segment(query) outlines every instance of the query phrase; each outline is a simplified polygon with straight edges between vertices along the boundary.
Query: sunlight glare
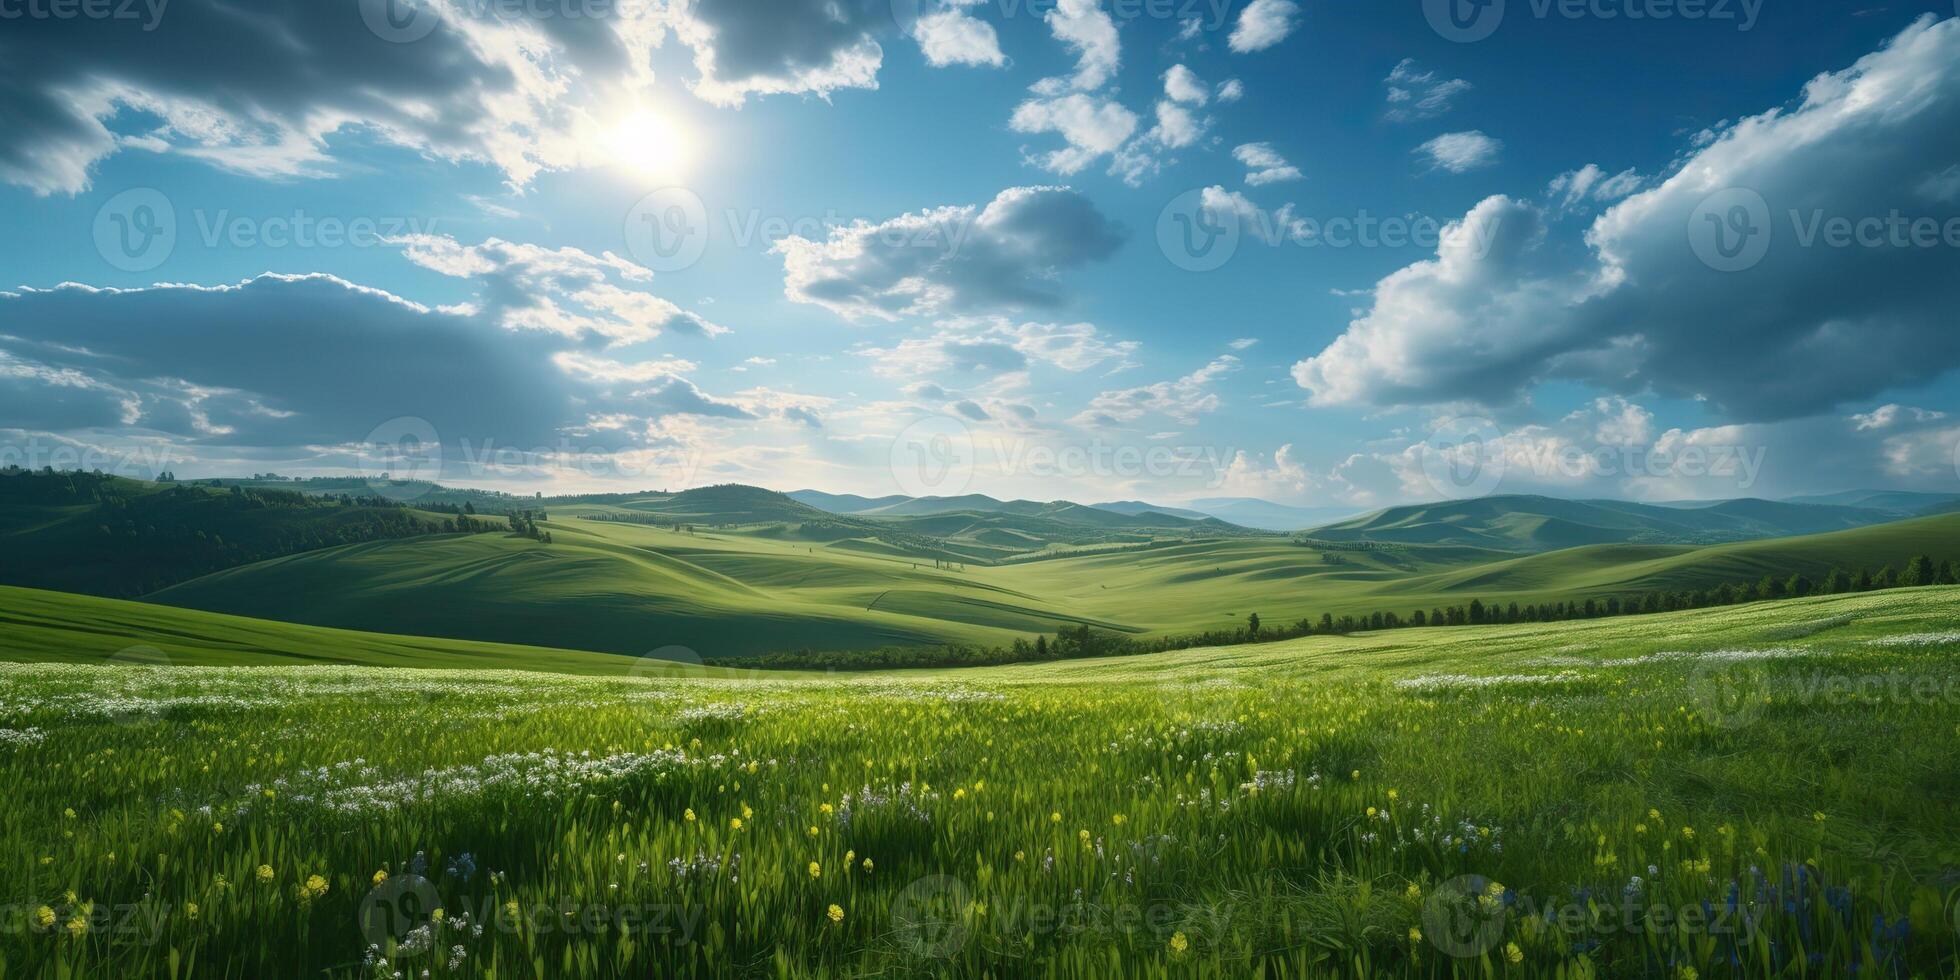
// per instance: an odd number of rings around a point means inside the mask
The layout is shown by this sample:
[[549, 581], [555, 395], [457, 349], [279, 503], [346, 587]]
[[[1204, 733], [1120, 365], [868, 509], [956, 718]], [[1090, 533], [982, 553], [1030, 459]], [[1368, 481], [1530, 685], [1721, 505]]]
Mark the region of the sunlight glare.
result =
[[646, 109], [636, 109], [621, 118], [607, 133], [604, 140], [606, 152], [616, 164], [649, 176], [672, 179], [681, 176], [691, 161], [694, 146], [687, 131], [669, 117]]

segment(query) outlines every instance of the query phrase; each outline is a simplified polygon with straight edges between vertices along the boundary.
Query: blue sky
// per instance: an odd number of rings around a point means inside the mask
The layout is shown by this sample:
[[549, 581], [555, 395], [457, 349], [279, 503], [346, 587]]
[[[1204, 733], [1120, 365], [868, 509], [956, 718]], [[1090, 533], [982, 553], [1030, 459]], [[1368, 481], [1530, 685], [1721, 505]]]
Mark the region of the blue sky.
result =
[[[1483, 8], [1468, 40], [1436, 2], [1030, 3], [690, 4], [589, 0], [476, 0], [395, 9], [414, 37], [391, 36], [385, 2], [267, 3], [250, 18], [204, 0], [174, 1], [95, 21], [19, 2], [0, 42], [12, 65], [0, 153], [0, 260], [0, 438], [11, 462], [218, 475], [378, 469], [403, 431], [439, 442], [444, 480], [518, 490], [617, 489], [740, 481], [785, 488], [1157, 501], [1252, 495], [1305, 506], [1356, 507], [1490, 490], [1459, 477], [1480, 456], [1503, 474], [1495, 489], [1658, 499], [1810, 493], [1871, 485], [1954, 490], [1960, 213], [1960, 25], [1951, 6], [1512, 0]], [[1697, 238], [1735, 215], [1768, 220], [1767, 250], [1730, 269]], [[1897, 216], [1931, 235], [1855, 241], [1857, 224]], [[698, 258], [678, 264], [651, 247], [649, 216]], [[1196, 257], [1179, 244], [1187, 226], [1223, 243]], [[1832, 221], [1853, 229], [1850, 245], [1827, 243]], [[169, 224], [174, 245], [141, 233]]]

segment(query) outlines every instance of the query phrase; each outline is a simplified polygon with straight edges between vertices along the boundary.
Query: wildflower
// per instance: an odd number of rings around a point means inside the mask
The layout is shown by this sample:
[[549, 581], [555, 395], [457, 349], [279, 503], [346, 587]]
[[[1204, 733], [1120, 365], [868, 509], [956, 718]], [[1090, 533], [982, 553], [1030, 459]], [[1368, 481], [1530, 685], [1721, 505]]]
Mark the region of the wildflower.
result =
[[1692, 841], [1695, 837], [1695, 833], [1692, 827], [1688, 826], [1684, 826], [1681, 830], [1681, 834], [1684, 840]]
[[1419, 902], [1422, 897], [1422, 890], [1419, 884], [1411, 882], [1408, 886], [1405, 892], [1405, 898], [1411, 902]]
[[1021, 850], [1017, 850], [1014, 854], [1014, 860], [1017, 862], [1025, 862], [1025, 851]]
[[1419, 928], [1411, 926], [1408, 932], [1408, 940], [1413, 945], [1419, 945], [1422, 940], [1422, 934]]
[[1173, 956], [1182, 956], [1189, 948], [1189, 939], [1182, 931], [1173, 934], [1169, 941], [1169, 950]]
[[260, 883], [270, 883], [275, 878], [275, 873], [272, 867], [266, 864], [262, 864], [256, 869], [255, 876]]
[[847, 866], [855, 862], [855, 850], [847, 850], [844, 860], [844, 862]]
[[807, 836], [814, 838], [820, 835], [819, 829], [814, 825], [810, 825], [807, 829]]
[[1351, 780], [1358, 781], [1361, 775], [1360, 770], [1356, 769], [1356, 770], [1351, 771]]
[[302, 897], [310, 899], [325, 895], [329, 888], [327, 880], [321, 875], [315, 874], [309, 876], [305, 881], [302, 887]]
[[1813, 814], [1813, 819], [1819, 823], [1824, 822], [1827, 818], [1826, 814], [1821, 811], [1815, 811]]
[[1126, 823], [1127, 819], [1126, 815], [1120, 813], [1112, 815], [1112, 825], [1120, 826]]
[[1520, 964], [1523, 958], [1523, 953], [1520, 947], [1514, 942], [1507, 944], [1504, 951], [1505, 959], [1512, 964]]
[[184, 910], [186, 919], [192, 921], [198, 920], [200, 912], [200, 908], [196, 902], [186, 902]]
[[874, 870], [874, 863], [872, 859], [867, 856], [862, 862], [862, 867], [865, 872], [869, 873]]
[[834, 924], [841, 923], [844, 917], [844, 910], [840, 905], [834, 904], [829, 904], [827, 911], [827, 916], [830, 922]]
[[729, 826], [731, 830], [740, 830], [743, 825], [743, 818], [735, 817], [730, 819]]
[[371, 878], [371, 886], [378, 887], [388, 879], [389, 875], [385, 869], [378, 869]]
[[1061, 823], [1062, 815], [1057, 811], [1050, 813], [1050, 819], [1051, 823]]
[[749, 819], [753, 817], [753, 810], [745, 802], [741, 807], [743, 819]]
[[72, 937], [79, 938], [88, 932], [88, 921], [86, 915], [77, 915], [70, 918], [64, 926]]
[[813, 880], [821, 877], [821, 867], [818, 862], [813, 861], [808, 864], [807, 870], [809, 875]]
[[1078, 836], [1079, 840], [1086, 844], [1090, 840], [1091, 834], [1087, 829], [1082, 829], [1078, 831]]
[[695, 811], [689, 808], [684, 811], [684, 820], [687, 822], [694, 822], [696, 819]]
[[51, 907], [44, 905], [37, 909], [34, 915], [34, 922], [38, 928], [45, 929], [52, 925], [56, 918], [56, 914]]
[[516, 919], [520, 913], [520, 907], [515, 899], [506, 902], [503, 907], [503, 911], [506, 917], [512, 919]]
[[1376, 807], [1371, 806], [1366, 809], [1366, 816], [1372, 819], [1377, 816], [1378, 811]]
[[1692, 966], [1684, 965], [1678, 968], [1677, 977], [1681, 980], [1698, 980], [1698, 971]]
[[820, 812], [826, 815], [831, 815], [834, 809], [831, 803], [826, 802], [820, 805]]

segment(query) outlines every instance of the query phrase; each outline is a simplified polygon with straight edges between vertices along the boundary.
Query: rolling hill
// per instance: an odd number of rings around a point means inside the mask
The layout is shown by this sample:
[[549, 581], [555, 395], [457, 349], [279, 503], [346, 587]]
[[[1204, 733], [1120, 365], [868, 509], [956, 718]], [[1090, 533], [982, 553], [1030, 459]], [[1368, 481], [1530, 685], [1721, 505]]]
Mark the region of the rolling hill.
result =
[[351, 665], [392, 667], [530, 670], [580, 674], [633, 674], [653, 676], [715, 676], [724, 672], [694, 664], [662, 662], [594, 653], [506, 644], [339, 630], [231, 616], [145, 603], [0, 585], [0, 659], [27, 662], [118, 663], [197, 666]]
[[152, 601], [230, 614], [380, 632], [402, 632], [632, 654], [672, 645], [687, 646], [707, 658], [800, 648], [844, 649], [949, 643], [995, 644], [1081, 622], [1118, 630], [1135, 629], [1120, 619], [1084, 616], [995, 577], [943, 567], [910, 555], [876, 552], [854, 537], [821, 544], [758, 533], [695, 531], [600, 521], [552, 521], [552, 544], [506, 535], [444, 536], [323, 549], [209, 575], [149, 595]]
[[1572, 500], [1530, 495], [1502, 495], [1469, 500], [1394, 507], [1306, 532], [1314, 540], [1411, 544], [1452, 544], [1528, 553], [1609, 543], [1700, 544], [1808, 534], [1873, 525], [1899, 518], [1891, 511], [1848, 506], [1739, 499], [1699, 505], [1659, 505], [1607, 500]]

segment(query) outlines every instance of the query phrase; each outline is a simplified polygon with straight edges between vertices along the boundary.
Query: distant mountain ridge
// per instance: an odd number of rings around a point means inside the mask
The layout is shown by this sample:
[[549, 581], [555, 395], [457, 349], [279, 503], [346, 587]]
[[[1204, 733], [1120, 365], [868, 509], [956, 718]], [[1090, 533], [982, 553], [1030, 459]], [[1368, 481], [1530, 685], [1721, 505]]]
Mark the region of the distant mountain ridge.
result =
[[1307, 536], [1327, 541], [1465, 545], [1528, 553], [1599, 544], [1708, 544], [1845, 530], [1898, 520], [1909, 515], [1890, 509], [1744, 498], [1704, 503], [1648, 504], [1614, 500], [1571, 500], [1533, 495], [1499, 495], [1475, 499], [1392, 507], [1311, 530]]

